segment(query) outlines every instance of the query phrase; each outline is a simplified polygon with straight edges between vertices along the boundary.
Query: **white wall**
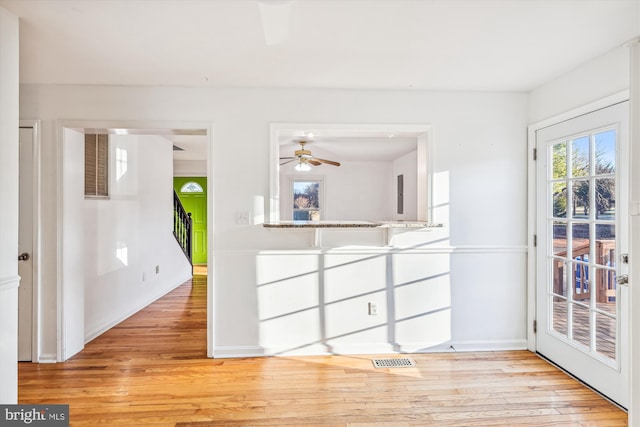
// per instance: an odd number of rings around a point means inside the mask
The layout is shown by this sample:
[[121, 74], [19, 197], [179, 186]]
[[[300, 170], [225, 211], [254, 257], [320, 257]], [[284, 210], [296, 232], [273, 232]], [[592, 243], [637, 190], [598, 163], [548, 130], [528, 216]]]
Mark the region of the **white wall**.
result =
[[207, 160], [174, 160], [173, 163], [174, 176], [178, 177], [189, 176], [207, 176]]
[[[109, 173], [110, 199], [87, 199], [83, 200], [84, 220], [84, 254], [85, 260], [84, 289], [85, 333], [84, 338], [88, 341], [173, 289], [191, 277], [191, 267], [172, 234], [173, 227], [172, 170], [172, 144], [165, 137], [145, 135], [110, 135], [110, 145], [111, 167]], [[154, 270], [159, 265], [159, 274]]]
[[617, 47], [603, 56], [594, 59], [570, 72], [556, 78], [531, 92], [529, 103], [529, 123], [535, 123], [622, 91], [629, 88], [629, 53], [627, 47]]
[[19, 277], [18, 276], [18, 156], [19, 124], [18, 107], [19, 75], [18, 71], [19, 57], [19, 27], [18, 18], [0, 6], [0, 179], [0, 351], [0, 404], [17, 404], [17, 352], [18, 318], [17, 314]]
[[295, 172], [295, 161], [280, 168], [281, 219], [288, 220], [292, 219], [292, 197], [290, 179], [310, 177], [322, 178], [324, 182], [324, 205], [322, 209], [322, 220], [357, 220], [370, 221], [391, 219], [393, 201], [392, 199], [391, 172], [392, 162], [375, 161], [341, 161], [341, 166], [337, 167], [329, 165], [318, 166], [307, 172]]
[[[425, 349], [448, 349], [450, 341], [458, 348], [523, 348], [526, 335], [526, 151], [527, 95], [516, 93], [462, 93], [405, 91], [331, 90], [286, 90], [149, 87], [27, 86], [22, 87], [21, 116], [43, 119], [43, 211], [55, 216], [57, 201], [50, 183], [56, 175], [53, 119], [99, 120], [111, 117], [133, 120], [205, 121], [216, 124], [210, 175], [214, 179], [211, 198], [213, 267], [211, 300], [214, 310], [213, 346], [217, 355], [247, 355], [283, 350], [315, 352], [327, 350], [324, 339], [351, 351], [404, 348]], [[433, 125], [434, 221], [445, 225], [437, 230], [393, 233], [390, 247], [386, 245], [381, 231], [323, 231], [323, 248], [312, 248], [313, 232], [294, 230], [268, 230], [259, 225], [236, 224], [236, 212], [268, 211], [270, 152], [269, 124], [275, 122], [326, 123], [424, 123]], [[55, 229], [43, 223], [47, 235], [43, 240], [43, 252], [55, 257]], [[380, 315], [368, 316], [364, 304], [370, 296], [380, 298]], [[55, 317], [43, 322], [52, 329], [43, 332], [55, 335]], [[43, 282], [56, 272], [44, 265]], [[171, 101], [177, 98], [185, 100], [178, 105]], [[370, 329], [378, 324], [382, 332]], [[371, 261], [356, 261], [371, 256]]]

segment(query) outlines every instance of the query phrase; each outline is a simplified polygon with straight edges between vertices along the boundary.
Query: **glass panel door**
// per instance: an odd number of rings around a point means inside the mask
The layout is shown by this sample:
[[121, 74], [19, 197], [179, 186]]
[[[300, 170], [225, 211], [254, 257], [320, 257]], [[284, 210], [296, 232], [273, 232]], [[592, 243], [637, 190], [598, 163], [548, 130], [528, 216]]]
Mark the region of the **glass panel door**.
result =
[[538, 238], [537, 265], [537, 315], [539, 327], [537, 338], [537, 348], [539, 352], [614, 400], [624, 406], [628, 400], [626, 324], [627, 313], [626, 289], [617, 285], [616, 280], [622, 269], [617, 260], [627, 244], [623, 231], [627, 228], [626, 206], [627, 170], [623, 159], [628, 159], [625, 127], [627, 104], [623, 103], [539, 131], [536, 141], [540, 159], [537, 166], [538, 205], [537, 210]]

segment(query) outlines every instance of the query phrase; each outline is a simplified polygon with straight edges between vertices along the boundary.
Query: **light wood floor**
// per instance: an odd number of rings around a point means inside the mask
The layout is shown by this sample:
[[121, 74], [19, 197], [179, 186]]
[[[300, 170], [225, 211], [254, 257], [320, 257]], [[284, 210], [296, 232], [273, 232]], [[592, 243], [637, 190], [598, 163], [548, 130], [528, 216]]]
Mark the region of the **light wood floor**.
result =
[[368, 356], [278, 357], [214, 360], [206, 358], [206, 275], [194, 279], [88, 344], [83, 352], [65, 363], [55, 364], [19, 363], [19, 403], [70, 403], [71, 426], [103, 425], [108, 426], [308, 426], [517, 426], [623, 426], [627, 424], [625, 413], [533, 354], [525, 351], [412, 355], [418, 366], [413, 368], [374, 369]]

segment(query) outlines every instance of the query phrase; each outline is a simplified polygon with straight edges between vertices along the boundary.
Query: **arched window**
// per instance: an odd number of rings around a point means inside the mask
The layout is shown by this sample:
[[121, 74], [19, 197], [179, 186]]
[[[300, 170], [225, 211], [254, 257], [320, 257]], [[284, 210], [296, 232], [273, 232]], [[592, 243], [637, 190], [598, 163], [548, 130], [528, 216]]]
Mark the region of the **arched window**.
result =
[[204, 191], [203, 190], [202, 186], [195, 182], [186, 182], [181, 188], [180, 192], [183, 193], [201, 193]]

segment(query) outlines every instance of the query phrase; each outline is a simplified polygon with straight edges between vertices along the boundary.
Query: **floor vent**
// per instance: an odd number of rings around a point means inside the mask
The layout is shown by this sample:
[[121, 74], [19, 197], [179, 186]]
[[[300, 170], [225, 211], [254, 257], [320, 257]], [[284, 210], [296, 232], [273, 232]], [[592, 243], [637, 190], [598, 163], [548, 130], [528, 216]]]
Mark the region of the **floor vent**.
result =
[[412, 367], [416, 366], [415, 362], [409, 358], [377, 358], [371, 360], [375, 368], [395, 368], [408, 367]]

